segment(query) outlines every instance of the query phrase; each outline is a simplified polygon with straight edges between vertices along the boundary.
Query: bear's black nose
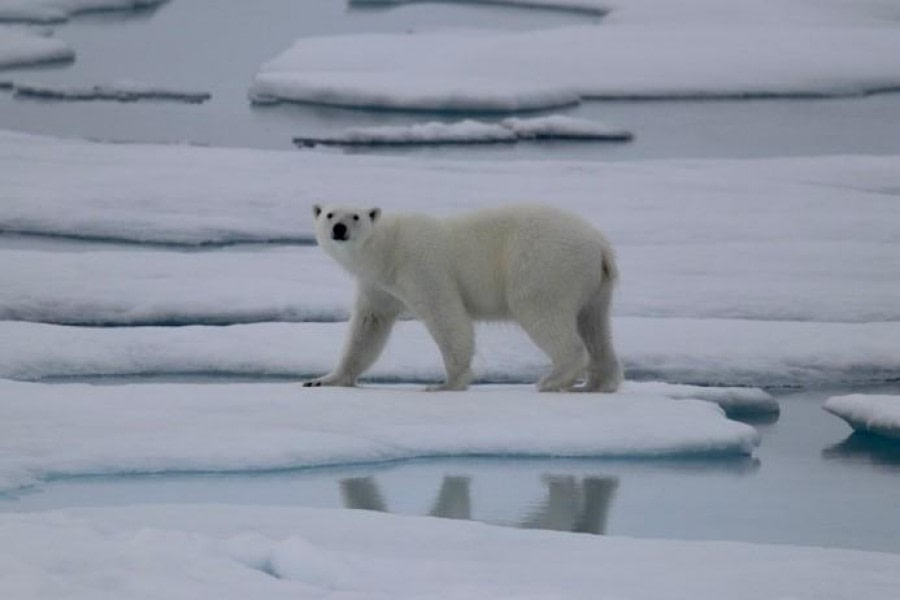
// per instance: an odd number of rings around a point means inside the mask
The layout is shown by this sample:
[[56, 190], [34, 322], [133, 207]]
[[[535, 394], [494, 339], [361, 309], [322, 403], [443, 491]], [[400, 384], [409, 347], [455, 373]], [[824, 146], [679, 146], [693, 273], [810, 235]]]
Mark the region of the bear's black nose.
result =
[[339, 223], [334, 225], [332, 232], [332, 239], [340, 241], [346, 241], [348, 238], [348, 230], [345, 224]]

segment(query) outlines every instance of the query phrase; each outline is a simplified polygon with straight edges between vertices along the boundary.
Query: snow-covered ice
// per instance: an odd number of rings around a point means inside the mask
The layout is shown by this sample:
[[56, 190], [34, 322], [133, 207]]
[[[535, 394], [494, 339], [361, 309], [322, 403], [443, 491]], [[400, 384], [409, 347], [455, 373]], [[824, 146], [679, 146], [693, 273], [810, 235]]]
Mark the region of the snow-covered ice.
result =
[[[8, 319], [86, 325], [138, 325], [225, 324], [266, 321], [330, 321], [347, 319], [352, 301], [352, 282], [337, 270], [331, 259], [314, 247], [279, 247], [242, 251], [232, 249], [204, 253], [161, 250], [109, 250], [86, 244], [94, 250], [79, 250], [75, 252], [5, 249], [0, 254], [0, 278], [10, 284], [0, 287], [0, 320]], [[252, 286], [236, 283], [254, 281]]]
[[299, 136], [294, 138], [295, 143], [302, 146], [329, 145], [424, 145], [459, 144], [514, 143], [519, 138], [514, 131], [499, 124], [489, 123], [471, 120], [464, 120], [451, 123], [433, 121], [405, 126], [382, 126], [354, 128], [328, 136]]
[[[895, 379], [900, 355], [900, 323], [814, 323], [737, 320], [624, 317], [613, 320], [615, 342], [629, 379], [651, 379], [711, 385], [804, 386], [886, 382]], [[0, 376], [24, 380], [110, 376], [167, 376], [180, 375], [301, 378], [330, 372], [339, 357], [347, 325], [343, 323], [268, 323], [214, 327], [80, 328], [0, 320]], [[549, 362], [519, 328], [509, 325], [487, 325], [477, 328], [477, 349], [473, 367], [477, 380], [485, 382], [533, 382], [548, 371]], [[384, 354], [367, 375], [379, 382], [437, 382], [444, 376], [443, 362], [436, 346], [420, 322], [411, 321], [397, 324]]]
[[0, 26], [0, 69], [33, 65], [41, 63], [67, 61], [73, 60], [75, 56], [74, 50], [65, 42], [55, 38], [43, 35], [38, 35], [19, 28]]
[[[900, 68], [892, 57], [900, 54], [900, 38], [891, 22], [896, 16], [865, 1], [858, 9], [867, 25], [841, 25], [816, 16], [780, 24], [740, 22], [740, 8], [730, 24], [708, 23], [705, 14], [696, 13], [694, 23], [657, 25], [640, 11], [631, 18], [626, 3], [619, 18], [599, 26], [581, 25], [522, 32], [454, 31], [354, 35], [351, 44], [346, 36], [305, 38], [261, 66], [250, 87], [251, 98], [268, 102], [280, 100], [339, 106], [405, 110], [499, 112], [557, 108], [591, 98], [685, 98], [810, 97], [855, 96], [900, 89]], [[707, 4], [711, 14], [722, 12]], [[774, 15], [785, 13], [774, 6]]]
[[[0, 319], [88, 325], [221, 324], [266, 321], [326, 321], [347, 319], [354, 292], [353, 281], [334, 262], [316, 247], [229, 248], [202, 253], [154, 249], [132, 249], [85, 244], [86, 248], [71, 252], [25, 248], [29, 240], [23, 240], [18, 247], [4, 248], [0, 265], [0, 279], [8, 283], [0, 288]], [[718, 245], [712, 242], [700, 244], [617, 244], [620, 266], [624, 275], [615, 298], [614, 313], [621, 316], [856, 322], [900, 320], [900, 292], [894, 282], [899, 267], [885, 263], [893, 244], [867, 243], [755, 243]], [[235, 285], [235, 281], [253, 280], [253, 287]], [[844, 283], [844, 276], [855, 282], [851, 288]]]
[[[900, 161], [897, 157], [835, 157], [726, 161], [662, 161], [622, 164], [569, 162], [465, 163], [307, 153], [160, 146], [96, 144], [4, 133], [0, 135], [0, 231], [39, 235], [197, 246], [211, 243], [275, 241], [302, 243], [312, 239], [310, 205], [332, 199], [393, 210], [420, 209], [440, 215], [517, 199], [547, 201], [583, 214], [607, 233], [616, 246], [623, 275], [615, 306], [617, 340], [633, 377], [728, 385], [797, 385], [886, 381], [897, 370], [900, 308], [897, 226]], [[314, 247], [227, 248], [201, 253], [96, 244], [65, 253], [49, 242], [35, 246], [5, 235], [0, 271], [7, 284], [0, 289], [0, 318], [78, 324], [215, 324], [345, 319], [352, 296], [352, 281]], [[302, 376], [324, 372], [332, 366], [345, 326], [322, 324], [106, 331], [6, 322], [1, 370], [8, 377], [35, 379], [49, 377], [191, 373]], [[488, 381], [533, 381], [545, 368], [545, 359], [513, 328], [485, 328], [479, 373]], [[412, 323], [397, 328], [410, 350], [382, 361], [372, 375], [384, 380], [436, 378], [441, 364], [428, 337]], [[316, 353], [303, 344], [315, 338]]]
[[891, 438], [900, 439], [900, 396], [892, 395], [862, 394], [830, 397], [823, 406], [826, 410], [843, 419], [856, 431], [872, 433]]
[[0, 586], [18, 600], [65, 596], [74, 600], [127, 600], [152, 597], [244, 599], [367, 598], [375, 600], [425, 598], [468, 599], [537, 598], [656, 600], [699, 600], [781, 598], [844, 600], [851, 598], [891, 600], [900, 586], [900, 556], [894, 554], [820, 548], [735, 543], [646, 540], [505, 528], [477, 523], [392, 515], [374, 512], [284, 507], [246, 507], [211, 505], [145, 505], [120, 508], [90, 508], [29, 514], [0, 514]]
[[120, 11], [144, 9], [158, 6], [168, 0], [0, 0], [0, 22], [4, 21], [40, 23], [56, 23], [65, 21], [73, 15], [78, 13], [98, 11]]
[[499, 123], [504, 127], [513, 130], [520, 139], [596, 140], [628, 141], [633, 137], [630, 132], [608, 126], [604, 123], [571, 117], [564, 115], [554, 114], [541, 117], [522, 118], [518, 117], [511, 117], [503, 120]]
[[456, 394], [431, 394], [408, 388], [312, 389], [293, 384], [175, 384], [104, 386], [77, 384], [35, 384], [0, 380], [0, 433], [0, 489], [34, 484], [47, 477], [98, 474], [263, 470], [384, 461], [430, 456], [490, 455], [541, 456], [637, 456], [749, 454], [758, 442], [758, 432], [748, 425], [726, 419], [723, 410], [711, 402], [683, 398], [684, 390], [676, 388], [671, 399], [661, 383], [645, 393], [638, 384], [619, 394], [538, 394], [528, 387], [477, 388]]
[[470, 119], [448, 123], [434, 121], [404, 126], [386, 126], [354, 128], [329, 136], [300, 136], [294, 138], [294, 142], [301, 146], [329, 145], [348, 146], [390, 146], [513, 143], [520, 141], [549, 140], [614, 141], [629, 141], [633, 134], [624, 130], [612, 128], [602, 123], [560, 115], [551, 115], [546, 117], [524, 118], [510, 118], [494, 123], [483, 122]]
[[[161, 146], [95, 144], [0, 132], [0, 232], [192, 246], [255, 241], [312, 242], [311, 204], [335, 200], [362, 205], [377, 204], [387, 211], [415, 209], [441, 215], [516, 200], [549, 202], [583, 215], [607, 233], [618, 250], [623, 276], [616, 304], [618, 314], [661, 317], [703, 317], [862, 322], [900, 320], [900, 261], [896, 230], [900, 168], [899, 157], [830, 157], [726, 161], [659, 161], [635, 163], [540, 162], [466, 163], [326, 154]], [[59, 316], [71, 322], [98, 318], [79, 299], [147, 314], [146, 301], [131, 294], [126, 285], [113, 292], [117, 277], [148, 289], [139, 272], [128, 273], [127, 256], [31, 256], [10, 252], [0, 266], [19, 285], [0, 291], [0, 312], [51, 321], [40, 302], [58, 302]], [[227, 285], [228, 271], [259, 274], [263, 287], [284, 290], [286, 285], [271, 281], [280, 271], [300, 285], [304, 271], [315, 263], [314, 293], [293, 297], [293, 304], [315, 305], [322, 285], [341, 287], [330, 299], [351, 293], [341, 272], [312, 255], [294, 270], [289, 253], [272, 252], [253, 257], [208, 256], [208, 260], [172, 255], [134, 259], [159, 275], [160, 294], [171, 293], [165, 310], [187, 313], [189, 277], [200, 277], [213, 288], [204, 310], [228, 312], [215, 296]], [[75, 271], [90, 277], [104, 293], [76, 289]], [[265, 303], [253, 309], [273, 313]]]
[[143, 100], [163, 100], [197, 104], [205, 102], [212, 97], [209, 92], [176, 89], [132, 80], [119, 80], [110, 83], [83, 87], [77, 87], [60, 85], [28, 83], [15, 83], [14, 88], [15, 96], [21, 98], [34, 98], [48, 100], [82, 101], [87, 100], [109, 100], [123, 102], [135, 102]]

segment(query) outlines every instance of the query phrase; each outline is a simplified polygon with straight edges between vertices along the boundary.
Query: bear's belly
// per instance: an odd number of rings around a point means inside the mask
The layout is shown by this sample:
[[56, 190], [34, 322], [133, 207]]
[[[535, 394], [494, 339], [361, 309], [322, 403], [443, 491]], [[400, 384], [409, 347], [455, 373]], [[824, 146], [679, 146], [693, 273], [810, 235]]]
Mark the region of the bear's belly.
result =
[[509, 310], [505, 295], [502, 290], [494, 289], [490, 289], [483, 287], [479, 289], [462, 289], [462, 298], [468, 312], [473, 319], [480, 320], [504, 320], [510, 318]]

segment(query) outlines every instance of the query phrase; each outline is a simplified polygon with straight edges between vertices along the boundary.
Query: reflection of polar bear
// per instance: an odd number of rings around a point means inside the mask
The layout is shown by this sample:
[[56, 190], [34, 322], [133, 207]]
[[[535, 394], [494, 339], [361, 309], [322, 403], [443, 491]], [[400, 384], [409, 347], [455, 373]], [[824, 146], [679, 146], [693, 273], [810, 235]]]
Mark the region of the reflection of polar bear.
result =
[[[603, 235], [581, 219], [554, 208], [527, 205], [482, 210], [469, 215], [442, 220], [419, 214], [381, 215], [380, 208], [365, 210], [343, 207], [314, 207], [317, 243], [358, 280], [359, 290], [343, 357], [333, 373], [307, 382], [305, 386], [350, 386], [380, 355], [396, 318], [406, 309], [422, 320], [441, 350], [447, 374], [446, 382], [431, 389], [464, 390], [471, 379], [470, 366], [474, 351], [473, 320], [516, 320], [536, 344], [550, 356], [554, 368], [537, 384], [541, 391], [579, 390], [615, 392], [623, 376], [610, 340], [610, 306], [612, 290], [617, 273], [613, 251]], [[586, 374], [583, 386], [575, 385]]]

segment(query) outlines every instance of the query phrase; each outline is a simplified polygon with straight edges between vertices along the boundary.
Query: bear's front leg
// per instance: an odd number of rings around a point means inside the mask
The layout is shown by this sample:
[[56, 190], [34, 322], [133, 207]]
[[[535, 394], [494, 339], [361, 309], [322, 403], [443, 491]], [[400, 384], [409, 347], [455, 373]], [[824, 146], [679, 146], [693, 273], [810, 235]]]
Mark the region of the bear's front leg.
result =
[[[474, 324], [457, 293], [453, 290], [439, 297], [426, 295], [410, 303], [411, 307], [426, 327], [441, 351], [446, 373], [446, 379], [443, 383], [426, 387], [426, 391], [461, 391], [467, 388], [472, 378], [471, 364], [474, 353]], [[436, 290], [430, 290], [432, 295]]]
[[342, 356], [337, 366], [330, 374], [304, 382], [303, 387], [337, 386], [350, 387], [355, 386], [357, 378], [369, 368], [379, 357], [386, 343], [393, 326], [404, 307], [400, 301], [381, 290], [361, 287], [357, 298]]

